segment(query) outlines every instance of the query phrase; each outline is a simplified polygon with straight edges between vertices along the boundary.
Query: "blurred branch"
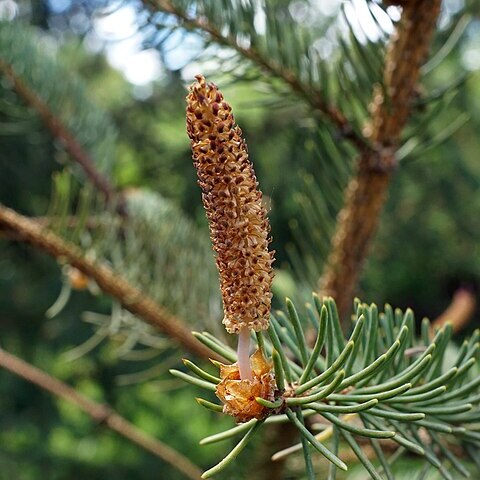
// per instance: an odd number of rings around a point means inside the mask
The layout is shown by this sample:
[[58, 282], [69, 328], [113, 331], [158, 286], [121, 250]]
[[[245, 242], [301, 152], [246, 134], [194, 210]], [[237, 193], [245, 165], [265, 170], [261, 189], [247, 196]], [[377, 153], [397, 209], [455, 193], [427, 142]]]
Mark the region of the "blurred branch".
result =
[[78, 407], [86, 413], [96, 422], [104, 425], [144, 449], [152, 453], [183, 473], [186, 477], [196, 480], [201, 478], [202, 471], [182, 454], [160, 441], [146, 434], [115, 412], [107, 405], [95, 402], [87, 398], [71, 387], [15, 356], [0, 349], [0, 366], [18, 376]]
[[94, 161], [89, 154], [77, 140], [61, 119], [52, 112], [47, 103], [42, 100], [21, 78], [15, 71], [12, 66], [8, 65], [5, 61], [0, 60], [0, 74], [4, 75], [11, 83], [17, 94], [31, 107], [35, 110], [45, 125], [54, 137], [60, 140], [65, 149], [71, 156], [81, 167], [91, 182], [98, 190], [102, 192], [107, 201], [112, 201], [116, 195], [119, 202], [118, 211], [124, 213], [124, 203], [121, 197], [117, 195], [109, 180], [96, 169]]
[[441, 0], [413, 0], [404, 5], [401, 19], [391, 39], [385, 60], [384, 75], [384, 88], [377, 87], [374, 92], [370, 108], [372, 113], [370, 121], [364, 130], [366, 135], [374, 146], [374, 150], [364, 150], [357, 161], [357, 171], [347, 188], [345, 195], [345, 204], [339, 214], [331, 252], [327, 261], [327, 267], [320, 281], [321, 293], [335, 298], [343, 323], [350, 308], [359, 275], [371, 241], [375, 233], [387, 194], [387, 190], [396, 165], [395, 155], [401, 133], [408, 120], [413, 99], [422, 64], [426, 56], [440, 10]]
[[58, 261], [67, 263], [76, 268], [95, 281], [102, 290], [118, 300], [127, 310], [143, 319], [167, 335], [188, 351], [201, 357], [208, 358], [212, 357], [212, 352], [194, 338], [182, 321], [171, 314], [153, 300], [105, 265], [101, 265], [90, 259], [76, 246], [65, 241], [60, 237], [47, 229], [43, 228], [34, 221], [0, 204], [0, 226], [13, 233], [16, 239], [26, 242], [56, 258]]
[[452, 323], [453, 333], [457, 333], [463, 330], [468, 325], [471, 320], [476, 308], [477, 302], [475, 294], [466, 288], [459, 288], [454, 294], [451, 303], [443, 313], [432, 322], [432, 332], [443, 327], [446, 322]]
[[[76, 215], [71, 215], [65, 218], [65, 224], [67, 228], [74, 228], [80, 225], [84, 226], [87, 230], [92, 230], [96, 228], [100, 225], [102, 220], [99, 218], [94, 216], [88, 217], [84, 224]], [[54, 216], [38, 216], [34, 217], [29, 218], [39, 226], [45, 228], [49, 228], [54, 224], [58, 217]], [[0, 235], [3, 234], [11, 239], [13, 235], [12, 231], [7, 233], [5, 229], [0, 227]]]
[[343, 113], [337, 106], [329, 103], [318, 89], [309, 88], [290, 70], [285, 68], [277, 62], [265, 56], [252, 46], [244, 47], [239, 44], [234, 37], [224, 35], [217, 25], [212, 24], [205, 16], [197, 18], [189, 16], [187, 12], [177, 7], [169, 0], [142, 0], [146, 5], [158, 10], [175, 15], [189, 28], [201, 30], [206, 33], [217, 43], [231, 48], [244, 57], [257, 65], [269, 74], [282, 80], [297, 94], [301, 97], [315, 109], [325, 114], [328, 118], [339, 130], [341, 135], [349, 140], [359, 149], [365, 148], [367, 144], [366, 139], [356, 133]]

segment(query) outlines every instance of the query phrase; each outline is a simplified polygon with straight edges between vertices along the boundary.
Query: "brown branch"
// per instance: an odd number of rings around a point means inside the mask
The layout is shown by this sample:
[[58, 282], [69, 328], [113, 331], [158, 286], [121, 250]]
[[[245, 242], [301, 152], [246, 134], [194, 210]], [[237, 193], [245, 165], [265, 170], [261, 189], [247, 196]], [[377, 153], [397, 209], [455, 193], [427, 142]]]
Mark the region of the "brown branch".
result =
[[365, 148], [367, 144], [366, 139], [358, 135], [351, 126], [347, 118], [338, 107], [327, 102], [319, 90], [306, 86], [294, 73], [277, 62], [262, 55], [258, 50], [251, 46], [247, 48], [240, 45], [233, 36], [225, 36], [217, 26], [213, 24], [205, 17], [197, 18], [191, 17], [183, 10], [177, 7], [169, 0], [142, 0], [146, 5], [158, 10], [172, 14], [181, 20], [186, 27], [193, 29], [198, 29], [208, 34], [218, 44], [232, 48], [242, 56], [256, 64], [266, 72], [282, 80], [295, 92], [315, 109], [321, 112], [338, 128], [341, 135], [350, 141], [359, 149]]
[[445, 323], [450, 322], [453, 328], [453, 333], [458, 333], [466, 327], [472, 318], [476, 308], [477, 302], [475, 294], [466, 288], [459, 288], [455, 293], [450, 304], [444, 312], [431, 323], [432, 331], [443, 327]]
[[20, 239], [47, 253], [58, 260], [67, 263], [76, 268], [95, 281], [104, 292], [117, 299], [127, 310], [143, 319], [167, 335], [188, 351], [201, 357], [223, 359], [217, 356], [192, 336], [188, 327], [184, 325], [182, 321], [171, 314], [164, 308], [159, 305], [150, 297], [143, 293], [105, 265], [100, 264], [86, 257], [77, 246], [67, 242], [50, 230], [43, 228], [32, 220], [0, 204], [0, 226], [12, 232], [16, 239]]
[[441, 0], [414, 0], [405, 4], [401, 19], [389, 45], [385, 61], [384, 76], [384, 91], [379, 87], [375, 89], [371, 105], [371, 120], [364, 130], [374, 146], [374, 150], [364, 150], [358, 160], [356, 174], [347, 187], [344, 206], [339, 214], [331, 252], [325, 272], [320, 282], [321, 293], [334, 296], [343, 322], [349, 311], [359, 275], [371, 241], [375, 233], [387, 194], [387, 190], [395, 167], [395, 153], [399, 143], [401, 133], [410, 115], [410, 107], [420, 73], [421, 66], [426, 57], [440, 9]]
[[81, 167], [94, 186], [103, 194], [107, 202], [112, 200], [116, 195], [119, 202], [119, 212], [124, 212], [124, 203], [122, 198], [117, 195], [109, 180], [96, 169], [94, 161], [90, 155], [78, 141], [61, 119], [52, 112], [47, 103], [42, 100], [21, 78], [15, 71], [12, 66], [1, 60], [0, 61], [0, 73], [4, 75], [11, 83], [17, 94], [31, 107], [35, 110], [45, 125], [54, 137], [60, 140], [64, 148]]
[[[37, 225], [43, 227], [48, 228], [55, 224], [57, 217], [53, 215], [49, 216], [42, 216], [30, 217], [30, 220], [34, 221]], [[97, 228], [101, 225], [102, 220], [96, 216], [92, 216], [86, 219], [84, 226], [88, 230], [93, 230]], [[80, 222], [80, 218], [74, 215], [64, 217], [66, 228], [74, 228], [79, 226]], [[10, 232], [6, 229], [0, 225], [0, 237], [3, 233], [7, 237], [11, 239], [12, 237], [12, 232]]]
[[84, 396], [71, 387], [17, 357], [0, 348], [0, 366], [14, 374], [32, 383], [58, 397], [77, 406], [86, 413], [96, 422], [104, 425], [144, 449], [150, 452], [183, 473], [186, 477], [196, 480], [201, 478], [202, 471], [182, 454], [160, 441], [148, 435], [136, 427], [106, 405], [95, 402]]

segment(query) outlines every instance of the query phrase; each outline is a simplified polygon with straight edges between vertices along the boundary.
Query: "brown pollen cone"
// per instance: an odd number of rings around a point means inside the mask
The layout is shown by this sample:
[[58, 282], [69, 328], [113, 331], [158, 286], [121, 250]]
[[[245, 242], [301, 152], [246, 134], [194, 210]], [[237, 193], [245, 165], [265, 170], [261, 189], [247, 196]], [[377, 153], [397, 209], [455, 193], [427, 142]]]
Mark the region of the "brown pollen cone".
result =
[[253, 376], [252, 380], [241, 380], [239, 370], [237, 364], [227, 365], [221, 365], [220, 370], [220, 376], [222, 380], [216, 387], [216, 395], [224, 403], [223, 410], [224, 413], [235, 417], [237, 422], [245, 422], [254, 418], [259, 419], [263, 419], [269, 414], [270, 410], [257, 402], [255, 398], [259, 397], [270, 401], [274, 401], [275, 387], [275, 382], [271, 362], [266, 360], [259, 349], [250, 357], [250, 362]]
[[228, 332], [238, 334], [243, 326], [256, 331], [268, 329], [271, 304], [271, 293], [273, 252], [268, 251], [270, 228], [253, 168], [248, 156], [247, 147], [242, 137], [242, 131], [236, 124], [229, 104], [225, 102], [221, 93], [213, 83], [206, 83], [205, 77], [198, 75], [187, 96], [187, 132], [191, 140], [193, 159], [202, 193], [202, 199], [209, 222], [211, 239], [216, 256], [216, 262], [219, 271], [224, 311], [223, 322]]

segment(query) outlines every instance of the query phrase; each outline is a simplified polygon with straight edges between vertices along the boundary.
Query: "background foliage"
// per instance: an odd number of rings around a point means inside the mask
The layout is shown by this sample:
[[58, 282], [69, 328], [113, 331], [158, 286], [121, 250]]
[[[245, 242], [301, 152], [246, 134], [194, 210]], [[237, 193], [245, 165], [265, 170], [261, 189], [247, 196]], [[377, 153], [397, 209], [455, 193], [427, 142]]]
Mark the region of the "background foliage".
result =
[[[445, 142], [408, 158], [396, 174], [377, 237], [361, 280], [361, 297], [366, 301], [413, 308], [418, 319], [425, 315], [434, 318], [444, 310], [457, 286], [478, 289], [480, 221], [480, 167], [477, 158], [480, 147], [480, 81], [479, 77], [480, 27], [479, 11], [476, 2], [446, 1], [435, 48], [439, 49], [463, 13], [472, 17], [456, 48], [427, 76], [424, 88], [428, 93], [458, 81], [460, 71], [472, 70], [466, 82], [448, 97], [448, 108], [422, 132], [421, 93], [416, 131], [427, 138], [436, 136], [466, 112], [470, 119]], [[63, 379], [94, 398], [109, 402], [132, 422], [184, 452], [199, 465], [211, 464], [224, 448], [198, 446], [198, 440], [209, 433], [213, 422], [229, 423], [192, 406], [192, 393], [166, 373], [174, 360], [169, 349], [160, 349], [153, 358], [130, 362], [124, 339], [120, 334], [100, 344], [88, 354], [69, 362], [67, 352], [92, 337], [92, 323], [78, 321], [111, 314], [112, 303], [88, 291], [73, 291], [67, 306], [52, 320], [44, 314], [55, 301], [64, 281], [59, 265], [24, 245], [0, 240], [0, 306], [1, 346]], [[133, 85], [107, 62], [105, 54], [114, 42], [99, 40], [92, 51], [92, 32], [98, 31], [96, 8], [107, 6], [106, 14], [129, 5], [138, 13], [133, 22], [149, 33], [139, 1], [18, 1], [18, 20], [36, 26], [46, 52], [69, 73], [80, 77], [94, 106], [105, 111], [117, 139], [108, 152], [113, 160], [112, 182], [128, 192], [142, 187], [159, 196], [195, 231], [199, 245], [207, 245], [208, 234], [184, 128], [185, 81], [202, 63], [192, 55], [173, 62], [176, 44], [186, 40], [173, 32], [166, 41], [161, 34], [144, 36], [144, 48], [157, 48], [162, 65], [157, 80], [146, 86]], [[212, 76], [234, 107], [238, 123], [242, 126], [263, 192], [271, 202], [271, 219], [278, 272], [275, 288], [277, 297], [303, 295], [293, 288], [297, 276], [290, 253], [304, 232], [305, 182], [326, 174], [321, 146], [317, 144], [318, 120], [302, 102], [286, 99], [282, 86], [264, 81], [256, 70], [241, 62]], [[180, 478], [179, 474], [92, 423], [84, 415], [3, 371], [0, 375], [0, 469], [2, 478], [116, 478], [143, 479], [160, 478]], [[26, 214], [44, 216], [50, 203], [52, 174], [65, 166], [65, 154], [36, 117], [2, 80], [0, 84], [0, 201]], [[322, 37], [337, 12], [320, 3], [312, 35]], [[279, 10], [301, 21], [308, 2], [277, 0]], [[211, 46], [202, 55], [203, 39], [188, 37], [202, 58], [213, 55], [229, 59], [232, 51]], [[210, 318], [220, 315], [213, 298]], [[336, 194], [343, 185], [328, 183]], [[252, 78], [248, 82], [235, 77], [241, 67], [241, 77]], [[478, 326], [478, 311], [469, 329]], [[301, 465], [289, 465], [298, 476]], [[207, 285], [217, 285], [214, 273]], [[243, 477], [241, 461], [236, 476]], [[85, 310], [94, 311], [96, 316], [86, 315]], [[70, 117], [74, 129], [77, 117]], [[160, 296], [162, 286], [154, 286]]]

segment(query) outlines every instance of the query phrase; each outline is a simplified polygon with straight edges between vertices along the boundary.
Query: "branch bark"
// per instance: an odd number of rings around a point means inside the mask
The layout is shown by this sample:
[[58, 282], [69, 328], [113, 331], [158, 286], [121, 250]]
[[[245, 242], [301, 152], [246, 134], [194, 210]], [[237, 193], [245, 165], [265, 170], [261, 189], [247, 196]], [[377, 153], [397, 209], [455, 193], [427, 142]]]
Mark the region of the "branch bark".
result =
[[85, 412], [96, 422], [104, 425], [145, 450], [150, 452], [184, 474], [188, 478], [195, 480], [201, 479], [202, 471], [187, 458], [177, 451], [160, 441], [148, 435], [136, 427], [106, 405], [95, 402], [87, 398], [71, 387], [17, 357], [5, 351], [0, 348], [0, 367], [1, 367], [60, 398], [75, 405]]
[[477, 301], [475, 293], [466, 288], [459, 288], [454, 294], [451, 302], [445, 311], [432, 322], [431, 326], [432, 334], [435, 330], [443, 327], [449, 321], [452, 325], [454, 334], [456, 334], [463, 330], [469, 323], [474, 315], [477, 304]]
[[164, 308], [159, 305], [151, 298], [143, 293], [105, 265], [99, 264], [86, 257], [77, 246], [67, 242], [57, 235], [28, 218], [0, 204], [0, 226], [13, 233], [16, 239], [26, 242], [47, 253], [58, 260], [69, 264], [94, 280], [103, 291], [120, 301], [123, 306], [132, 313], [140, 317], [164, 333], [188, 351], [198, 356], [206, 358], [215, 358], [221, 361], [225, 360], [216, 355], [192, 336], [188, 327], [184, 325], [182, 321], [171, 314]]
[[375, 87], [371, 105], [371, 121], [365, 128], [365, 134], [371, 141], [374, 149], [364, 149], [358, 158], [356, 174], [346, 189], [344, 206], [339, 214], [331, 251], [324, 274], [320, 281], [320, 290], [323, 295], [329, 295], [335, 298], [342, 321], [345, 322], [351, 304], [358, 279], [372, 239], [376, 231], [379, 220], [387, 195], [387, 190], [396, 165], [395, 155], [402, 131], [408, 120], [411, 103], [419, 77], [421, 66], [426, 57], [440, 10], [441, 0], [413, 0], [405, 3], [401, 19], [390, 42], [385, 61], [384, 76], [384, 88]]

